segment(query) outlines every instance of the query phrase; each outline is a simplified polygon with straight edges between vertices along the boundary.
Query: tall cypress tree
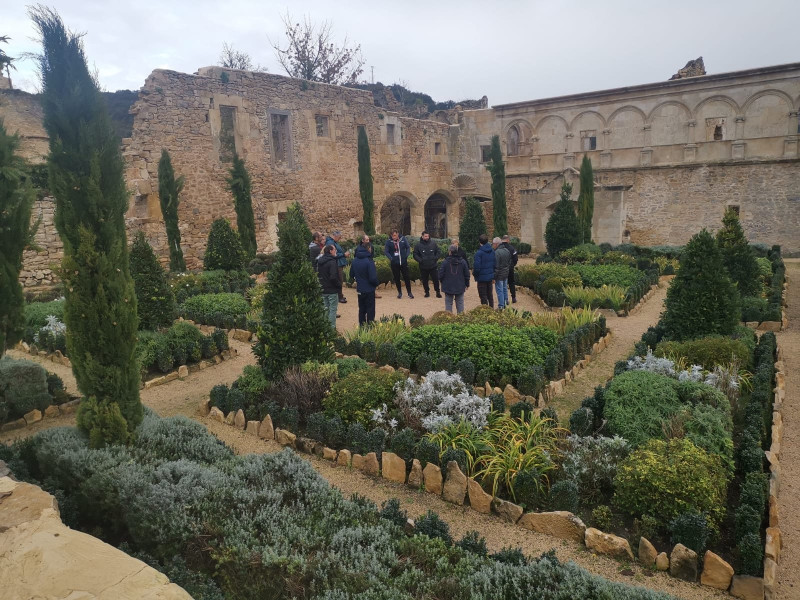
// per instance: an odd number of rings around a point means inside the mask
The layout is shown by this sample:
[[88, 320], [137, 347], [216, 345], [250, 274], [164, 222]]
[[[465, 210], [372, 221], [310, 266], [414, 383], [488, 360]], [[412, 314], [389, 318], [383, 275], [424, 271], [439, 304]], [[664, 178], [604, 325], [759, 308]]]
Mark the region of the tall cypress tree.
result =
[[572, 185], [565, 181], [562, 186], [559, 200], [554, 207], [554, 211], [546, 224], [545, 233], [545, 240], [548, 254], [552, 257], [556, 256], [562, 251], [577, 245], [581, 243], [581, 228], [571, 201]]
[[234, 199], [234, 204], [237, 217], [237, 228], [242, 248], [248, 261], [254, 258], [257, 251], [254, 218], [251, 195], [251, 180], [243, 159], [234, 153], [232, 168], [226, 181]]
[[594, 200], [594, 185], [592, 164], [587, 155], [584, 155], [580, 169], [580, 190], [578, 200], [578, 219], [580, 224], [582, 239], [582, 243], [590, 243], [592, 239], [592, 231]]
[[755, 296], [761, 293], [761, 284], [759, 274], [759, 267], [753, 250], [745, 236], [737, 213], [733, 209], [727, 208], [723, 218], [723, 228], [718, 231], [716, 239], [722, 253], [724, 263], [730, 277], [737, 286], [741, 296]]
[[24, 162], [16, 152], [19, 144], [19, 136], [7, 134], [3, 121], [0, 118], [0, 358], [7, 346], [11, 346], [22, 338], [24, 319], [24, 301], [22, 289], [18, 279], [22, 264], [22, 254], [30, 236], [30, 219], [35, 193], [24, 173]]
[[357, 148], [359, 183], [359, 189], [362, 202], [363, 212], [363, 227], [366, 234], [371, 235], [375, 235], [374, 212], [373, 181], [371, 169], [371, 162], [369, 145], [365, 127], [358, 127], [358, 143]]
[[461, 246], [470, 258], [476, 252], [479, 246], [478, 236], [487, 233], [487, 227], [483, 211], [479, 201], [470, 195], [465, 200], [465, 213], [460, 225], [459, 234], [459, 241]]
[[169, 153], [165, 148], [162, 152], [158, 166], [159, 199], [166, 230], [170, 257], [170, 272], [181, 272], [187, 270], [181, 247], [181, 237], [178, 222], [178, 211], [179, 197], [184, 185], [184, 176], [176, 178]]
[[115, 134], [97, 83], [88, 69], [80, 35], [67, 30], [59, 15], [51, 9], [39, 6], [29, 12], [41, 35], [43, 50], [39, 63], [42, 81], [41, 101], [44, 113], [44, 124], [50, 140], [49, 171], [49, 188], [56, 200], [55, 224], [65, 248], [61, 271], [66, 301], [63, 317], [67, 327], [66, 342], [78, 387], [85, 397], [78, 415], [78, 426], [88, 432], [92, 446], [123, 442], [142, 419], [143, 411], [139, 396], [139, 371], [135, 357], [137, 322], [135, 289], [129, 271], [128, 252], [124, 219], [128, 203], [119, 138]]
[[262, 321], [258, 331], [258, 341], [253, 349], [267, 378], [272, 380], [281, 376], [287, 367], [311, 360], [327, 361], [332, 357], [331, 343], [336, 335], [324, 312], [319, 282], [308, 259], [308, 244], [311, 239], [311, 233], [299, 204], [295, 203], [289, 209], [284, 220], [278, 224], [278, 259], [270, 271], [263, 303]]
[[486, 166], [490, 173], [492, 178], [491, 189], [493, 204], [493, 235], [497, 237], [508, 234], [506, 194], [505, 169], [500, 146], [499, 136], [496, 135], [491, 138], [490, 161]]

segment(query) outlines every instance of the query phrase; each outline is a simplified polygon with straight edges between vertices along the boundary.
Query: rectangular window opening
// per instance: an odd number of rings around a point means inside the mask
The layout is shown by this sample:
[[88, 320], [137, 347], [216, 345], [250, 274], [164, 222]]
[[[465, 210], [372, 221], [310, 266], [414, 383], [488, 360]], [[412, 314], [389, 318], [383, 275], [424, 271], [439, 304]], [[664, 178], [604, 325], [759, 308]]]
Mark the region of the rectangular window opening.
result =
[[236, 107], [230, 106], [220, 105], [219, 109], [220, 113], [220, 135], [219, 133], [220, 147], [219, 154], [221, 162], [231, 162], [236, 151], [235, 142], [235, 121]]
[[490, 157], [491, 145], [480, 145], [481, 155], [481, 163], [486, 163], [490, 162]]
[[330, 137], [329, 132], [329, 120], [328, 116], [322, 115], [316, 115], [315, 119], [316, 125], [316, 133], [317, 137]]
[[440, 155], [441, 153], [441, 143], [439, 142], [435, 142], [434, 147], [434, 154], [436, 155]]
[[387, 145], [395, 145], [395, 124], [387, 124], [386, 129]]
[[276, 164], [287, 164], [289, 160], [290, 133], [289, 128], [289, 116], [285, 114], [271, 114], [271, 123], [273, 147], [274, 159]]
[[580, 131], [581, 139], [581, 147], [583, 151], [589, 151], [596, 150], [597, 146], [597, 139], [595, 130]]

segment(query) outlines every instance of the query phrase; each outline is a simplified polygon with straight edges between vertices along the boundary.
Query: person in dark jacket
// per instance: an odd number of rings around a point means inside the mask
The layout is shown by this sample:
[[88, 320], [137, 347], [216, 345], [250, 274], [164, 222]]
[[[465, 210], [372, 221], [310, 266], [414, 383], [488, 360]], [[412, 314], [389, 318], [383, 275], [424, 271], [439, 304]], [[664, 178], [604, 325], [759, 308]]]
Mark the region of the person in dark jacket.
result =
[[512, 303], [517, 303], [515, 281], [515, 266], [517, 265], [519, 258], [517, 249], [510, 243], [510, 236], [505, 234], [502, 238], [502, 246], [508, 250], [511, 254], [512, 259], [508, 280], [508, 287], [510, 294]]
[[312, 241], [309, 245], [309, 258], [315, 271], [317, 271], [317, 262], [322, 253], [323, 247], [323, 235], [319, 232], [315, 232], [312, 237]]
[[404, 280], [407, 292], [409, 298], [413, 299], [414, 297], [411, 291], [410, 279], [407, 262], [410, 251], [410, 247], [405, 237], [399, 235], [398, 230], [394, 229], [386, 243], [383, 251], [389, 260], [394, 279], [398, 292], [398, 298], [402, 298], [401, 274]]
[[486, 234], [482, 234], [479, 238], [480, 246], [473, 260], [473, 275], [476, 281], [481, 304], [485, 305], [488, 304], [492, 309], [494, 306], [492, 287], [492, 282], [494, 277], [495, 261], [495, 254]]
[[469, 267], [467, 261], [458, 255], [459, 247], [454, 244], [449, 247], [449, 254], [439, 267], [438, 276], [441, 283], [441, 288], [445, 295], [445, 310], [452, 313], [452, 307], [453, 301], [455, 299], [457, 314], [462, 314], [464, 311], [464, 296], [465, 290], [469, 287], [470, 279]]
[[335, 330], [338, 305], [338, 299], [341, 292], [342, 286], [341, 280], [339, 274], [335, 246], [331, 245], [326, 245], [324, 249], [323, 254], [318, 260], [318, 277], [322, 290], [323, 302], [331, 325]]
[[493, 239], [492, 245], [495, 251], [495, 264], [494, 275], [495, 285], [498, 301], [498, 309], [503, 310], [508, 304], [508, 274], [510, 270], [512, 260], [510, 252], [502, 246], [502, 240], [498, 236]]
[[[368, 249], [371, 257], [374, 261], [375, 256], [375, 252], [373, 244], [368, 234], [364, 234], [362, 238], [361, 245]], [[375, 299], [379, 299], [383, 297], [375, 290]]]
[[438, 245], [431, 238], [429, 232], [423, 231], [419, 242], [415, 247], [413, 251], [413, 257], [419, 263], [421, 279], [424, 291], [424, 297], [430, 297], [429, 286], [429, 278], [433, 280], [433, 284], [437, 299], [441, 297], [439, 282], [437, 275], [437, 269], [440, 252]]
[[455, 245], [457, 248], [456, 256], [461, 258], [468, 262], [468, 257], [466, 251], [461, 247], [458, 238], [451, 238], [451, 245]]
[[351, 265], [351, 275], [355, 280], [357, 285], [358, 301], [358, 313], [359, 325], [371, 322], [375, 320], [375, 291], [378, 284], [377, 270], [369, 248], [362, 243], [355, 249], [355, 257]]
[[[341, 238], [341, 231], [335, 231], [325, 240], [325, 245], [333, 245], [336, 250], [337, 266], [340, 280], [343, 284], [344, 280], [343, 270], [347, 263], [347, 259], [350, 255], [350, 251], [344, 251], [339, 242]], [[340, 286], [340, 290], [338, 298], [340, 303], [346, 303], [347, 301]]]

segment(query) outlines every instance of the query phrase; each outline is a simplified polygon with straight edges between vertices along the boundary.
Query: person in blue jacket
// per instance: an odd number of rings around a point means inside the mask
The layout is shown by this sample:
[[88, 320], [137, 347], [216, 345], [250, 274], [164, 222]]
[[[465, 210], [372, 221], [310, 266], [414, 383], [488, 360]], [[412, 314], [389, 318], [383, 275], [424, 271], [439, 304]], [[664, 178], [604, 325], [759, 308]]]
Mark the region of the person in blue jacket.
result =
[[398, 292], [398, 299], [402, 297], [401, 274], [405, 283], [407, 293], [409, 298], [413, 299], [414, 297], [411, 291], [411, 287], [407, 261], [410, 253], [410, 246], [405, 237], [401, 236], [397, 229], [393, 229], [390, 236], [385, 245], [384, 252], [389, 260], [394, 279]]
[[351, 265], [351, 275], [356, 280], [358, 299], [358, 321], [360, 326], [375, 320], [375, 291], [379, 283], [375, 264], [373, 260], [368, 236], [364, 236], [364, 241], [355, 250], [355, 257]]
[[[341, 231], [335, 231], [325, 240], [325, 245], [333, 245], [336, 250], [337, 266], [340, 280], [343, 285], [344, 281], [343, 269], [347, 264], [347, 259], [350, 255], [350, 251], [345, 251], [339, 243], [341, 236]], [[339, 296], [339, 303], [346, 303], [347, 301], [340, 287]]]
[[484, 305], [488, 304], [492, 309], [494, 306], [492, 284], [494, 279], [495, 263], [495, 252], [485, 233], [479, 236], [480, 246], [475, 255], [473, 263], [473, 275], [476, 281], [481, 304]]

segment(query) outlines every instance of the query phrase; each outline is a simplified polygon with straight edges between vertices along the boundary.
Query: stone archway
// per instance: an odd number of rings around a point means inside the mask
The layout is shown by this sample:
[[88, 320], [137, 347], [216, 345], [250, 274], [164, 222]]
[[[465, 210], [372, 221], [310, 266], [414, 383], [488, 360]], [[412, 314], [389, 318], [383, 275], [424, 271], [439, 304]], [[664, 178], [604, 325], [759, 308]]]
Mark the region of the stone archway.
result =
[[411, 235], [411, 210], [412, 202], [408, 196], [401, 194], [392, 194], [382, 205], [380, 213], [380, 232], [384, 234], [390, 234], [393, 229], [397, 229], [401, 235]]
[[444, 195], [440, 193], [433, 193], [425, 203], [424, 210], [425, 228], [433, 238], [448, 238], [448, 227], [447, 210], [448, 198]]

